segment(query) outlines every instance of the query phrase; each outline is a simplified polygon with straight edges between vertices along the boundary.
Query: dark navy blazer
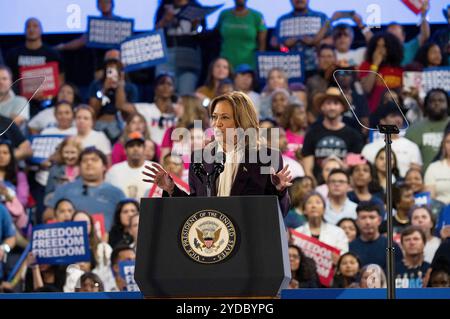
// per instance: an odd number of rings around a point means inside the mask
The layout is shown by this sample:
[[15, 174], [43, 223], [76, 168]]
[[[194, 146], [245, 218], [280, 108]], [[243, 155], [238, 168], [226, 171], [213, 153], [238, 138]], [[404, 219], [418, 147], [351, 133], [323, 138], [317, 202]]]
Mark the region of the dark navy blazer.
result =
[[[290, 200], [289, 195], [286, 189], [281, 192], [278, 191], [272, 183], [270, 174], [261, 174], [261, 167], [265, 166], [270, 168], [270, 163], [264, 163], [258, 155], [256, 163], [250, 163], [247, 149], [245, 160], [239, 164], [237, 173], [231, 189], [230, 196], [268, 195], [275, 195], [278, 197], [281, 211], [284, 217], [287, 215], [290, 205]], [[202, 180], [194, 173], [193, 163], [194, 153], [191, 159], [191, 164], [189, 170], [189, 178], [190, 196], [207, 196], [207, 191], [206, 182]], [[263, 154], [271, 155], [272, 158], [278, 157], [278, 165], [274, 168], [276, 172], [280, 171], [283, 167], [283, 162], [281, 154], [277, 150], [269, 149], [263, 149]], [[181, 196], [189, 196], [176, 186], [172, 196], [176, 197]], [[207, 173], [212, 173], [214, 168], [214, 164], [210, 164], [203, 161], [204, 167]], [[212, 196], [217, 196], [217, 183], [213, 182], [211, 193]], [[167, 192], [163, 192], [163, 196], [169, 196]]]

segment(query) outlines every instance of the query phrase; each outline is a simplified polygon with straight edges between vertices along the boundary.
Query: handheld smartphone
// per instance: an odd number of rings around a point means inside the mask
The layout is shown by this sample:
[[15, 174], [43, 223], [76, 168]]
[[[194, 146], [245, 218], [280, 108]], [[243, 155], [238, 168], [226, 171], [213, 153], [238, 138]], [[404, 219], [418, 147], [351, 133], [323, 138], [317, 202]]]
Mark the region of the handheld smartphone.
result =
[[119, 77], [118, 70], [116, 68], [112, 67], [108, 67], [106, 71], [106, 77], [113, 80], [114, 81], [118, 81]]

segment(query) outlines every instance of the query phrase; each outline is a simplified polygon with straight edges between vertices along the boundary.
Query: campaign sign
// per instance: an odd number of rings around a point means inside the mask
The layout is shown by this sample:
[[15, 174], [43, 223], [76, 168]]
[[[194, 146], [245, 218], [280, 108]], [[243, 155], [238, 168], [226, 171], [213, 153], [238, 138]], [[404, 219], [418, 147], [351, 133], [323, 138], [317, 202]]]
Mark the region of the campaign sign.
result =
[[94, 214], [91, 214], [91, 216], [93, 220], [94, 229], [96, 234], [98, 238], [102, 239], [102, 240], [106, 238], [106, 231], [105, 222], [105, 218], [103, 213], [98, 213]]
[[304, 66], [303, 59], [301, 53], [297, 52], [293, 53], [273, 52], [257, 52], [256, 56], [257, 58], [257, 65], [259, 78], [263, 81], [267, 80], [269, 71], [275, 67], [283, 69], [286, 73], [290, 82], [303, 82], [304, 72]]
[[120, 262], [119, 263], [119, 272], [121, 277], [125, 280], [126, 284], [126, 291], [140, 291], [134, 279], [135, 265], [135, 261], [122, 261]]
[[212, 13], [217, 10], [223, 6], [224, 5], [209, 6], [188, 5], [182, 9], [176, 16], [180, 19], [184, 19], [192, 21], [195, 20], [202, 20], [208, 15]]
[[[41, 90], [43, 96], [56, 96], [58, 92], [59, 86], [59, 69], [58, 62], [50, 62], [42, 65], [28, 66], [19, 67], [19, 71], [21, 80], [20, 83], [20, 94], [30, 100], [36, 92], [37, 89], [42, 85]], [[45, 79], [44, 83], [41, 82]]]
[[424, 92], [423, 79], [423, 72], [408, 71], [404, 71], [406, 72], [403, 72], [403, 87], [406, 92], [410, 92], [414, 89], [415, 90], [419, 93], [420, 98], [424, 98], [426, 94], [426, 92]]
[[421, 8], [423, 4], [424, 0], [402, 0], [403, 3], [413, 12], [417, 15], [418, 14], [421, 12]]
[[150, 67], [167, 62], [167, 48], [164, 33], [160, 30], [155, 31], [130, 37], [121, 43], [120, 50], [121, 48], [121, 58], [126, 72], [128, 72]]
[[440, 88], [444, 90], [450, 95], [450, 66], [445, 67], [435, 67], [425, 68], [423, 71], [423, 76], [422, 81], [425, 93], [432, 89], [436, 88]]
[[28, 161], [32, 164], [39, 164], [46, 160], [53, 154], [54, 154], [58, 146], [67, 136], [65, 135], [33, 135], [30, 139], [31, 147], [33, 151], [33, 155]]
[[133, 34], [134, 26], [134, 19], [112, 18], [105, 18], [88, 16], [88, 40], [87, 47], [108, 49], [111, 48], [118, 48], [125, 39]]
[[334, 274], [333, 262], [332, 255], [335, 254], [340, 255], [340, 250], [334, 247], [328, 245], [312, 237], [303, 234], [291, 229], [290, 231], [292, 235], [293, 243], [302, 249], [303, 252], [306, 256], [311, 258], [315, 261], [320, 282], [326, 287], [330, 287]]
[[430, 192], [420, 192], [422, 193], [415, 194], [414, 199], [415, 197], [415, 205], [419, 205], [417, 206], [424, 205], [430, 205], [431, 203], [431, 196]]
[[320, 30], [322, 26], [322, 21], [320, 17], [316, 17], [312, 16], [311, 17], [304, 16], [300, 17], [295, 17], [283, 19], [280, 23], [278, 31], [278, 38], [282, 39], [291, 38], [298, 38], [304, 36], [316, 35]]
[[87, 222], [69, 222], [38, 225], [33, 227], [31, 243], [32, 251], [39, 264], [70, 264], [85, 261], [90, 261], [90, 250], [87, 232]]

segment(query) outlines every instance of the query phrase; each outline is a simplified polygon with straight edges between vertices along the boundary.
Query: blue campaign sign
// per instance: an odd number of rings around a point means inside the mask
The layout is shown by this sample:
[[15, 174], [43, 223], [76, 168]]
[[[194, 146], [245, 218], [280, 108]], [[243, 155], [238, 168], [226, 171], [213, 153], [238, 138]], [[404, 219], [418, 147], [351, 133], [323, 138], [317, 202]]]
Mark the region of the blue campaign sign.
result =
[[283, 40], [289, 38], [299, 38], [303, 36], [308, 36], [317, 34], [320, 30], [322, 26], [322, 18], [319, 16], [299, 16], [295, 17], [286, 18], [280, 21], [279, 27], [276, 31], [279, 39]]
[[38, 225], [33, 227], [31, 243], [31, 249], [39, 264], [70, 264], [85, 261], [90, 261], [90, 250], [87, 232], [87, 222], [69, 222]]
[[304, 66], [303, 57], [300, 52], [291, 53], [275, 52], [256, 52], [257, 66], [259, 78], [264, 82], [267, 80], [268, 74], [271, 69], [275, 68], [279, 68], [283, 69], [286, 73], [290, 82], [302, 82], [304, 78]]
[[30, 139], [31, 147], [33, 151], [33, 155], [28, 161], [32, 164], [39, 164], [46, 160], [56, 151], [57, 147], [68, 135], [33, 135]]
[[429, 205], [431, 201], [431, 196], [430, 192], [422, 192], [414, 195], [415, 201], [415, 205]]
[[122, 261], [120, 262], [119, 263], [119, 273], [121, 277], [125, 280], [126, 284], [126, 291], [140, 291], [134, 279], [135, 265], [135, 261]]
[[425, 68], [423, 71], [422, 84], [424, 88], [425, 93], [432, 89], [437, 88], [441, 88], [445, 90], [450, 95], [450, 69], [449, 65], [444, 67], [435, 67]]
[[150, 32], [130, 37], [121, 43], [120, 50], [121, 48], [121, 58], [125, 71], [128, 72], [150, 67], [167, 62], [167, 48], [164, 34], [162, 30], [157, 30]]
[[114, 18], [104, 18], [89, 16], [88, 19], [88, 40], [87, 47], [108, 49], [117, 48], [120, 46], [121, 42], [132, 35], [134, 30], [134, 19]]

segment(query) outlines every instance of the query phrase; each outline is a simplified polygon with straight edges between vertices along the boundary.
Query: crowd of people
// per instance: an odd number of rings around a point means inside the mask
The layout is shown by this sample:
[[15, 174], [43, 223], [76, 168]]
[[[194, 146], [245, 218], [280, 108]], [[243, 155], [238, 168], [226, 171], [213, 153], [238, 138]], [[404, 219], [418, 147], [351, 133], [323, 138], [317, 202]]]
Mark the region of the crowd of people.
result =
[[[94, 50], [103, 62], [92, 76], [94, 80], [86, 91], [65, 80], [62, 52], [81, 49], [87, 42], [87, 35], [53, 47], [42, 42], [43, 22], [33, 17], [26, 20], [23, 45], [0, 54], [0, 128], [3, 133], [0, 142], [0, 292], [66, 291], [123, 291], [126, 284], [119, 271], [120, 261], [135, 260], [140, 198], [163, 196], [160, 188], [143, 180], [142, 170], [151, 162], [160, 163], [181, 189], [187, 192], [191, 151], [202, 149], [212, 141], [210, 99], [239, 90], [248, 95], [259, 118], [259, 127], [278, 131], [277, 140], [267, 140], [270, 147], [279, 149], [292, 174], [289, 211], [284, 221], [290, 239], [289, 256], [292, 274], [291, 288], [322, 288], [315, 262], [297, 246], [290, 229], [314, 238], [340, 251], [332, 257], [335, 273], [331, 286], [337, 288], [386, 287], [386, 183], [393, 183], [394, 232], [397, 287], [450, 287], [450, 98], [448, 92], [438, 87], [422, 93], [402, 84], [404, 72], [450, 65], [450, 7], [444, 8], [446, 24], [432, 34], [426, 16], [430, 6], [425, 0], [420, 17], [419, 33], [407, 41], [403, 25], [393, 22], [379, 30], [369, 28], [358, 13], [352, 12], [351, 17], [356, 27], [337, 21], [348, 15], [337, 11], [330, 17], [310, 9], [310, 0], [291, 0], [292, 11], [279, 18], [270, 37], [262, 14], [246, 5], [247, 0], [235, 0], [235, 6], [222, 11], [213, 31], [206, 30], [204, 21], [178, 19], [177, 14], [185, 5], [198, 3], [194, 0], [161, 0], [155, 18], [155, 28], [164, 30], [168, 49], [168, 62], [156, 66], [152, 94], [144, 94], [124, 71], [118, 50]], [[6, 280], [29, 242], [32, 226], [65, 221], [86, 221], [91, 253], [91, 261], [65, 265], [39, 264], [30, 252], [12, 281]], [[61, 82], [57, 95], [49, 97], [38, 93], [28, 102], [11, 83], [20, 78], [20, 67], [44, 64], [58, 62]], [[264, 84], [259, 79], [255, 55], [257, 51], [302, 52], [306, 73], [303, 83], [292, 82], [282, 68], [271, 69]], [[403, 129], [407, 120], [411, 126], [392, 136], [392, 154], [393, 180], [388, 182], [383, 138], [366, 129], [379, 124], [394, 124]], [[319, 18], [320, 32], [292, 37], [281, 32], [283, 23], [295, 17]], [[39, 136], [64, 136], [54, 153], [39, 162], [31, 161], [35, 154], [30, 139]], [[205, 66], [199, 42], [204, 32], [218, 32], [221, 39], [220, 55]], [[114, 0], [96, 0], [102, 18], [114, 17]], [[98, 233], [94, 214], [103, 214], [105, 232]], [[191, 135], [187, 142], [176, 135], [177, 129], [187, 129]], [[361, 32], [365, 42], [355, 48], [355, 32]], [[208, 69], [205, 81], [201, 81], [201, 69]]]

